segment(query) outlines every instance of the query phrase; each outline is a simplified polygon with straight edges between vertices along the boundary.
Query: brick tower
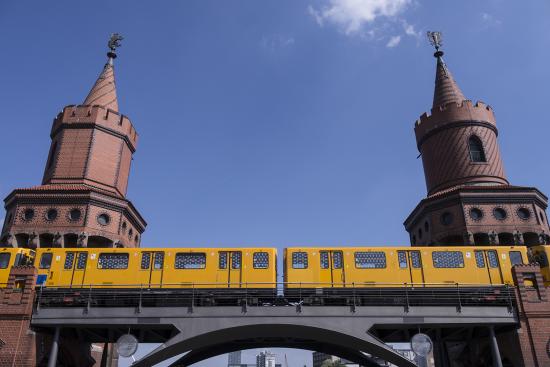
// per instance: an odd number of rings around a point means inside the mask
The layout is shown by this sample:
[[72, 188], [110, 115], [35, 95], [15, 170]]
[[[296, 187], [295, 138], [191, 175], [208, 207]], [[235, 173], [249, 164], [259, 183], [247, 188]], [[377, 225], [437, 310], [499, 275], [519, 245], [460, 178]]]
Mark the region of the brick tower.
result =
[[118, 41], [122, 38], [115, 34], [109, 42], [108, 61], [82, 105], [68, 105], [54, 119], [50, 136], [52, 140], [41, 186], [14, 189], [5, 199], [6, 217], [0, 238], [1, 245], [25, 247], [138, 247], [146, 223], [131, 202], [125, 198], [127, 188], [132, 156], [136, 148], [138, 136], [130, 120], [119, 112], [114, 73], [115, 50], [119, 45]]
[[536, 188], [511, 185], [506, 178], [497, 140], [498, 133], [495, 117], [491, 107], [481, 102], [473, 103], [465, 98], [444, 61], [438, 32], [431, 34], [432, 42], [436, 48], [435, 56], [437, 60], [434, 97], [430, 116], [425, 113], [416, 121], [414, 129], [418, 149], [422, 157], [428, 196], [420, 202], [404, 222], [413, 245], [455, 244], [460, 245], [517, 244], [535, 245], [549, 242], [549, 230], [546, 213], [547, 197]]

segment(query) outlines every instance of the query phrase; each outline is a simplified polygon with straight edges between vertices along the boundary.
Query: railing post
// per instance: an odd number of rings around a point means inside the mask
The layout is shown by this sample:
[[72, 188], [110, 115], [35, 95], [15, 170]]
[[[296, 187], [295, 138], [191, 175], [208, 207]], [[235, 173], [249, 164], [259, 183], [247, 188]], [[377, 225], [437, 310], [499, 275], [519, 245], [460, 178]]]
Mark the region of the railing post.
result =
[[188, 308], [188, 313], [193, 313], [194, 308], [194, 304], [195, 290], [194, 283], [192, 283], [192, 295], [191, 302]]
[[296, 311], [297, 313], [301, 313], [302, 307], [302, 301], [303, 303], [302, 296], [302, 286], [300, 281], [299, 286], [299, 301], [296, 306]]
[[353, 300], [351, 308], [351, 312], [354, 313], [356, 312], [356, 299], [355, 286], [353, 281], [352, 283], [352, 290]]
[[91, 299], [92, 285], [91, 283], [89, 287], [89, 291], [88, 298], [86, 308], [84, 312], [87, 314], [89, 313], [91, 306]]
[[142, 311], [142, 296], [143, 284], [140, 284], [139, 298], [138, 305], [137, 313], [141, 313]]
[[458, 299], [457, 312], [459, 312], [460, 313], [462, 309], [461, 299], [460, 292], [459, 284], [458, 282], [456, 283], [457, 295]]
[[508, 307], [509, 313], [512, 313], [514, 309], [513, 303], [511, 295], [511, 287], [508, 285], [506, 285], [507, 294], [508, 300]]
[[407, 313], [409, 312], [410, 307], [408, 291], [408, 284], [406, 283], [404, 283], [405, 287], [405, 299], [404, 312]]

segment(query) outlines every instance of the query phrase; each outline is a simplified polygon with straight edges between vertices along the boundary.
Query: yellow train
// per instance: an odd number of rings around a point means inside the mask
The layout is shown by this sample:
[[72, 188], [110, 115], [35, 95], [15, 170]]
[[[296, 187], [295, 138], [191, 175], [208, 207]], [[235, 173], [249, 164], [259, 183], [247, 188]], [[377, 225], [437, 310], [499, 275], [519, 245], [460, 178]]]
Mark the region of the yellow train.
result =
[[0, 287], [5, 287], [6, 283], [7, 284], [10, 271], [13, 266], [27, 265], [32, 264], [35, 256], [35, 251], [30, 249], [22, 248], [0, 248]]

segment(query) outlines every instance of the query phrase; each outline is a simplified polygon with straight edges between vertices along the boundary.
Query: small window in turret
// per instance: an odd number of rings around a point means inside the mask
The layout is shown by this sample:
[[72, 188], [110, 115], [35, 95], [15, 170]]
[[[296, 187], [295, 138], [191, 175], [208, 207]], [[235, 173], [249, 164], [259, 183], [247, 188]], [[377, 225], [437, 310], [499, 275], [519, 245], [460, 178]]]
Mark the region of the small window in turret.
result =
[[474, 135], [469, 138], [468, 144], [470, 157], [470, 158], [472, 162], [486, 162], [486, 158], [482, 142], [479, 137], [478, 137]]

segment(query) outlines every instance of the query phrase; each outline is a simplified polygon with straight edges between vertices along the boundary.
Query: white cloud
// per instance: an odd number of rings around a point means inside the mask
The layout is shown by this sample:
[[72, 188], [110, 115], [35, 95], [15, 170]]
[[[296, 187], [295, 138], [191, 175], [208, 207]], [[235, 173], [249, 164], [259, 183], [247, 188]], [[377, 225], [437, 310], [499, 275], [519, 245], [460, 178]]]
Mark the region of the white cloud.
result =
[[500, 26], [502, 23], [502, 21], [496, 18], [492, 15], [488, 13], [481, 13], [481, 18], [483, 22], [488, 27], [496, 26]]
[[406, 9], [411, 4], [412, 0], [328, 0], [329, 4], [319, 9], [315, 9], [309, 5], [308, 11], [321, 27], [326, 23], [331, 23], [341, 27], [344, 32], [349, 35], [360, 32], [366, 24], [371, 24], [378, 18], [391, 18], [395, 17]]
[[420, 31], [416, 31], [414, 26], [410, 24], [409, 24], [404, 20], [402, 21], [403, 25], [404, 31], [406, 35], [414, 37], [418, 39], [421, 37], [421, 33]]
[[399, 44], [401, 40], [401, 36], [392, 36], [388, 42], [387, 41], [386, 47], [391, 48], [395, 47]]

